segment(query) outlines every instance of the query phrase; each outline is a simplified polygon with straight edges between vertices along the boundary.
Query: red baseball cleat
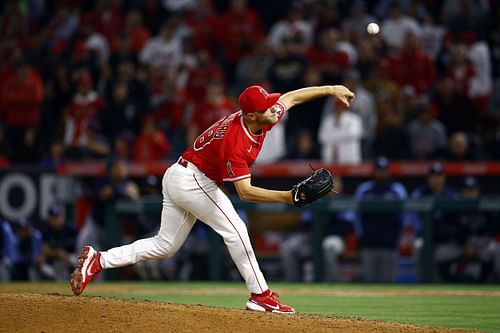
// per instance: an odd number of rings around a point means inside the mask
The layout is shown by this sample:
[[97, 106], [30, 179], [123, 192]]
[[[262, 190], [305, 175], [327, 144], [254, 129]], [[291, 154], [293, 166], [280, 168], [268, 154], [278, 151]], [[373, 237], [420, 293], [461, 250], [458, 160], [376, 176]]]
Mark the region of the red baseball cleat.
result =
[[252, 294], [246, 304], [246, 309], [254, 311], [267, 312], [286, 314], [292, 314], [296, 313], [295, 309], [289, 306], [284, 304], [278, 299], [279, 295], [276, 293], [269, 290], [261, 294]]
[[100, 260], [101, 254], [90, 246], [84, 246], [78, 258], [78, 264], [71, 276], [70, 284], [73, 292], [76, 296], [81, 294], [84, 290], [89, 282], [93, 279], [94, 276], [102, 270], [102, 265], [101, 267]]

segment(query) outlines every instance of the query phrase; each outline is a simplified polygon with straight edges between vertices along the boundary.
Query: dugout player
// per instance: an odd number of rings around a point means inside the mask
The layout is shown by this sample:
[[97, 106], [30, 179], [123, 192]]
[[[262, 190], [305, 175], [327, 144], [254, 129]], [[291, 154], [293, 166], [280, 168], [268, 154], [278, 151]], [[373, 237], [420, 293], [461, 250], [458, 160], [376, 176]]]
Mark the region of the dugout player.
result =
[[256, 259], [245, 224], [239, 216], [228, 197], [221, 188], [224, 182], [232, 181], [241, 200], [264, 203], [293, 203], [292, 191], [276, 191], [253, 186], [251, 182], [250, 166], [254, 163], [261, 148], [267, 132], [281, 119], [286, 111], [297, 105], [313, 99], [325, 96], [333, 96], [347, 106], [354, 97], [353, 93], [342, 85], [309, 87], [292, 91], [282, 95], [278, 93], [269, 93], [260, 86], [252, 86], [245, 89], [238, 98], [241, 110], [219, 120], [201, 134], [173, 165], [168, 168], [163, 176], [162, 187], [163, 200], [160, 229], [156, 236], [101, 252], [96, 251], [90, 246], [84, 246], [79, 257], [79, 264], [72, 274], [71, 287], [75, 295], [80, 295], [93, 277], [103, 269], [120, 267], [134, 264], [141, 260], [166, 258], [174, 255], [183, 244], [197, 219], [214, 229], [223, 239], [231, 255], [251, 294], [246, 306], [248, 310], [279, 313], [296, 313], [293, 308], [282, 303], [275, 292], [270, 291]]

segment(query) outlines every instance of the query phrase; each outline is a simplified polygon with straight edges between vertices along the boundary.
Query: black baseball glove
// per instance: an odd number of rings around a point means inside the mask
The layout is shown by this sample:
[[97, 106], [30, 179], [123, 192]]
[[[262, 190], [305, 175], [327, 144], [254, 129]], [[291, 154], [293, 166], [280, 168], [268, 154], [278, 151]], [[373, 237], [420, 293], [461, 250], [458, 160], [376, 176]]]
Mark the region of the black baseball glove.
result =
[[323, 168], [314, 171], [313, 174], [299, 183], [293, 186], [292, 191], [292, 197], [294, 205], [298, 207], [301, 207], [314, 201], [318, 199], [332, 191], [333, 185], [333, 177], [329, 171]]

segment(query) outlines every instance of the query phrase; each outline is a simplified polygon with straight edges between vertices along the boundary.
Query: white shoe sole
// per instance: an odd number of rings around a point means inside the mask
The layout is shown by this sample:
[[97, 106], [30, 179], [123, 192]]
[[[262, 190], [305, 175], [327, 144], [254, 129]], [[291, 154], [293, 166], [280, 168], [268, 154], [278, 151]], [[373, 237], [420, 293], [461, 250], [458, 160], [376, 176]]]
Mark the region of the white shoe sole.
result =
[[248, 310], [260, 312], [267, 312], [282, 314], [289, 315], [297, 313], [295, 311], [291, 312], [286, 312], [277, 310], [267, 311], [266, 310], [265, 308], [253, 302], [249, 301], [247, 301], [246, 305], [246, 309]]

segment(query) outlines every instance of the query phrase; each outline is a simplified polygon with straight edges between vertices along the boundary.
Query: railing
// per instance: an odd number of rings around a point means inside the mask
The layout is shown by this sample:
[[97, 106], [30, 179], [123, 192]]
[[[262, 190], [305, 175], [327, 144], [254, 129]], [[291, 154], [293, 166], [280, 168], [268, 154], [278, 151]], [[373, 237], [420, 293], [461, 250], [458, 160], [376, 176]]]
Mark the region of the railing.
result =
[[[323, 274], [323, 257], [321, 241], [324, 235], [325, 216], [327, 212], [351, 210], [363, 212], [396, 212], [403, 211], [421, 213], [422, 223], [421, 235], [423, 239], [423, 245], [420, 258], [420, 282], [431, 282], [433, 275], [432, 212], [436, 211], [451, 212], [477, 212], [500, 211], [500, 196], [491, 196], [472, 200], [460, 199], [437, 199], [427, 198], [406, 201], [379, 199], [366, 199], [361, 201], [348, 197], [332, 199], [321, 199], [308, 207], [313, 213], [313, 256], [316, 280], [320, 281]], [[107, 231], [108, 247], [121, 246], [121, 227], [118, 221], [118, 215], [125, 213], [141, 213], [160, 214], [161, 208], [161, 198], [143, 198], [136, 201], [120, 201], [108, 210]], [[287, 204], [261, 204], [244, 202], [235, 197], [232, 199], [235, 207], [249, 211], [271, 213], [279, 213], [291, 211], [299, 211], [299, 209]], [[215, 280], [220, 280], [222, 276], [222, 243], [219, 237], [212, 233], [211, 238], [210, 267], [210, 279]], [[107, 277], [111, 279], [117, 279], [117, 272], [110, 271]]]

